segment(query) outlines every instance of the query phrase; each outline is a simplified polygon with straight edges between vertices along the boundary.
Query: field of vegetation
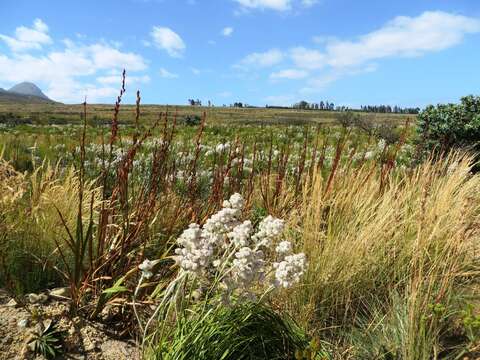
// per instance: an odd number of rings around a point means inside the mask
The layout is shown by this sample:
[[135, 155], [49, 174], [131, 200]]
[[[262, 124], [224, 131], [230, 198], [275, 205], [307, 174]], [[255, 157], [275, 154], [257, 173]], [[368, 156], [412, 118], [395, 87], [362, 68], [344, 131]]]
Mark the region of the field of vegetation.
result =
[[[143, 359], [473, 359], [480, 356], [479, 274], [480, 268], [480, 176], [476, 170], [475, 147], [479, 139], [480, 98], [464, 98], [461, 104], [427, 108], [417, 115], [378, 115], [291, 110], [139, 106], [102, 105], [1, 105], [0, 113], [0, 286], [16, 304], [29, 310], [28, 325], [34, 329], [19, 348], [2, 348], [3, 354], [23, 353], [63, 359], [76, 335], [62, 327], [66, 320], [103, 324], [119, 339], [132, 340]], [[52, 314], [38, 305], [61, 297], [66, 311]], [[103, 358], [92, 349], [86, 358]]]
[[[270, 125], [274, 124], [285, 125], [299, 125], [330, 124], [335, 123], [339, 115], [337, 111], [290, 109], [284, 108], [280, 109], [272, 108], [243, 108], [221, 107], [148, 105], [142, 105], [140, 122], [145, 123], [152, 123], [158, 119], [159, 114], [168, 112], [177, 114], [180, 119], [187, 117], [202, 116], [206, 112], [208, 124], [235, 124]], [[14, 122], [15, 118], [17, 123], [25, 123], [41, 125], [60, 125], [72, 123], [81, 123], [81, 117], [83, 112], [82, 105], [48, 104], [30, 104], [0, 103], [0, 123]], [[358, 113], [362, 116], [370, 118], [374, 123], [382, 123], [386, 122], [398, 125], [404, 124], [408, 120], [414, 120], [416, 116], [408, 114], [378, 113]], [[90, 105], [88, 111], [91, 124], [110, 124], [113, 110], [113, 105], [96, 105]], [[118, 116], [119, 124], [132, 125], [135, 117], [136, 106], [132, 105], [122, 105], [122, 111]]]

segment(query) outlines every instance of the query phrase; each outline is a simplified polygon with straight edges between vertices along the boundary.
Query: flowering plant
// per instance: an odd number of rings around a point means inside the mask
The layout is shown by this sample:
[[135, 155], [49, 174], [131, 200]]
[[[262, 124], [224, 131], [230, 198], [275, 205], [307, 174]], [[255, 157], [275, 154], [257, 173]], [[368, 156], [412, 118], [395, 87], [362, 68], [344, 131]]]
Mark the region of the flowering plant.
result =
[[238, 300], [245, 299], [251, 299], [255, 297], [255, 289], [261, 288], [261, 284], [270, 284], [272, 288], [288, 288], [299, 282], [306, 266], [306, 256], [302, 253], [292, 254], [292, 244], [287, 241], [279, 241], [284, 229], [284, 221], [273, 217], [269, 215], [260, 222], [255, 232], [253, 224], [248, 220], [242, 222], [240, 218], [244, 204], [244, 200], [240, 194], [234, 193], [229, 200], [224, 201], [222, 209], [210, 217], [202, 227], [198, 224], [192, 224], [181, 235], [178, 239], [175, 259], [181, 268], [179, 276], [188, 274], [198, 287], [200, 293], [207, 289], [212, 293], [219, 292], [225, 301], [230, 301], [233, 296]]
[[[161, 325], [156, 331], [164, 341], [165, 319], [173, 315], [178, 321], [182, 315], [188, 317], [189, 312], [183, 311], [189, 306], [200, 300], [200, 311], [206, 311], [206, 305], [239, 304], [256, 298], [258, 293], [266, 293], [277, 288], [288, 288], [299, 282], [306, 268], [306, 257], [304, 253], [293, 254], [291, 242], [281, 240], [285, 221], [271, 216], [264, 217], [256, 229], [250, 221], [240, 221], [245, 201], [240, 194], [236, 193], [224, 201], [221, 209], [207, 220], [203, 226], [193, 223], [180, 235], [176, 242], [178, 246], [174, 258], [180, 269], [175, 279], [160, 291], [162, 299], [144, 327], [136, 316], [144, 333], [143, 340], [147, 339], [148, 330], [154, 319], [158, 317]], [[152, 278], [155, 261], [146, 260], [138, 266], [142, 273], [139, 287], [144, 279]]]

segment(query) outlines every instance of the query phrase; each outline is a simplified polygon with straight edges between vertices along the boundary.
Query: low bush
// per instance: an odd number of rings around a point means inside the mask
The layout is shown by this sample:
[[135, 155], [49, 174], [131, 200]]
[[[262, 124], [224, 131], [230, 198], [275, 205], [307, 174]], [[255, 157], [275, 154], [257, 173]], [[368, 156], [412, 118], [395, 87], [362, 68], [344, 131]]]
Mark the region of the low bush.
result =
[[460, 104], [440, 104], [436, 106], [431, 105], [425, 108], [418, 116], [418, 121], [417, 126], [419, 139], [427, 153], [432, 150], [445, 153], [454, 148], [460, 148], [478, 151], [480, 139], [480, 97], [476, 96], [467, 96], [462, 98]]
[[198, 126], [201, 122], [201, 117], [197, 115], [187, 115], [189, 116], [185, 116], [184, 121], [185, 125], [190, 126]]

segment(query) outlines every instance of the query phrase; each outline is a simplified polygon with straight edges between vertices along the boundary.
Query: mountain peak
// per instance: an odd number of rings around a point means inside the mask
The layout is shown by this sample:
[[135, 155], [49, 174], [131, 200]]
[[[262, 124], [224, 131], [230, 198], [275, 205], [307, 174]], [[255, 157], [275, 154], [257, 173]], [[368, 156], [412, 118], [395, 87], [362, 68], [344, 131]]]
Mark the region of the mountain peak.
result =
[[34, 84], [30, 82], [23, 82], [14, 86], [8, 90], [10, 92], [25, 95], [34, 96], [42, 98], [48, 100], [50, 100], [41, 90], [39, 87]]

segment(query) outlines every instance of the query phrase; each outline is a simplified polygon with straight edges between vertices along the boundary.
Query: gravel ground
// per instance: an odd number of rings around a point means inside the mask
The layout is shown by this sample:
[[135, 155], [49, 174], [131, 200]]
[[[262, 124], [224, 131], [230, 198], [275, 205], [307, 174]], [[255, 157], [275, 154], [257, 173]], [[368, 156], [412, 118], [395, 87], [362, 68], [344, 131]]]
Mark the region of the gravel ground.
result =
[[66, 316], [67, 312], [67, 303], [50, 299], [42, 304], [29, 304], [27, 309], [15, 305], [15, 301], [10, 298], [5, 291], [0, 290], [0, 360], [44, 359], [31, 353], [27, 344], [34, 330], [39, 327], [36, 318], [41, 318], [43, 323], [54, 320], [58, 325], [58, 329], [65, 332], [64, 343], [63, 347], [65, 352], [57, 359], [114, 360], [120, 360], [124, 359], [133, 360], [140, 359], [138, 349], [133, 341], [122, 341], [111, 337], [105, 330], [105, 325], [86, 321], [77, 317], [72, 319]]

